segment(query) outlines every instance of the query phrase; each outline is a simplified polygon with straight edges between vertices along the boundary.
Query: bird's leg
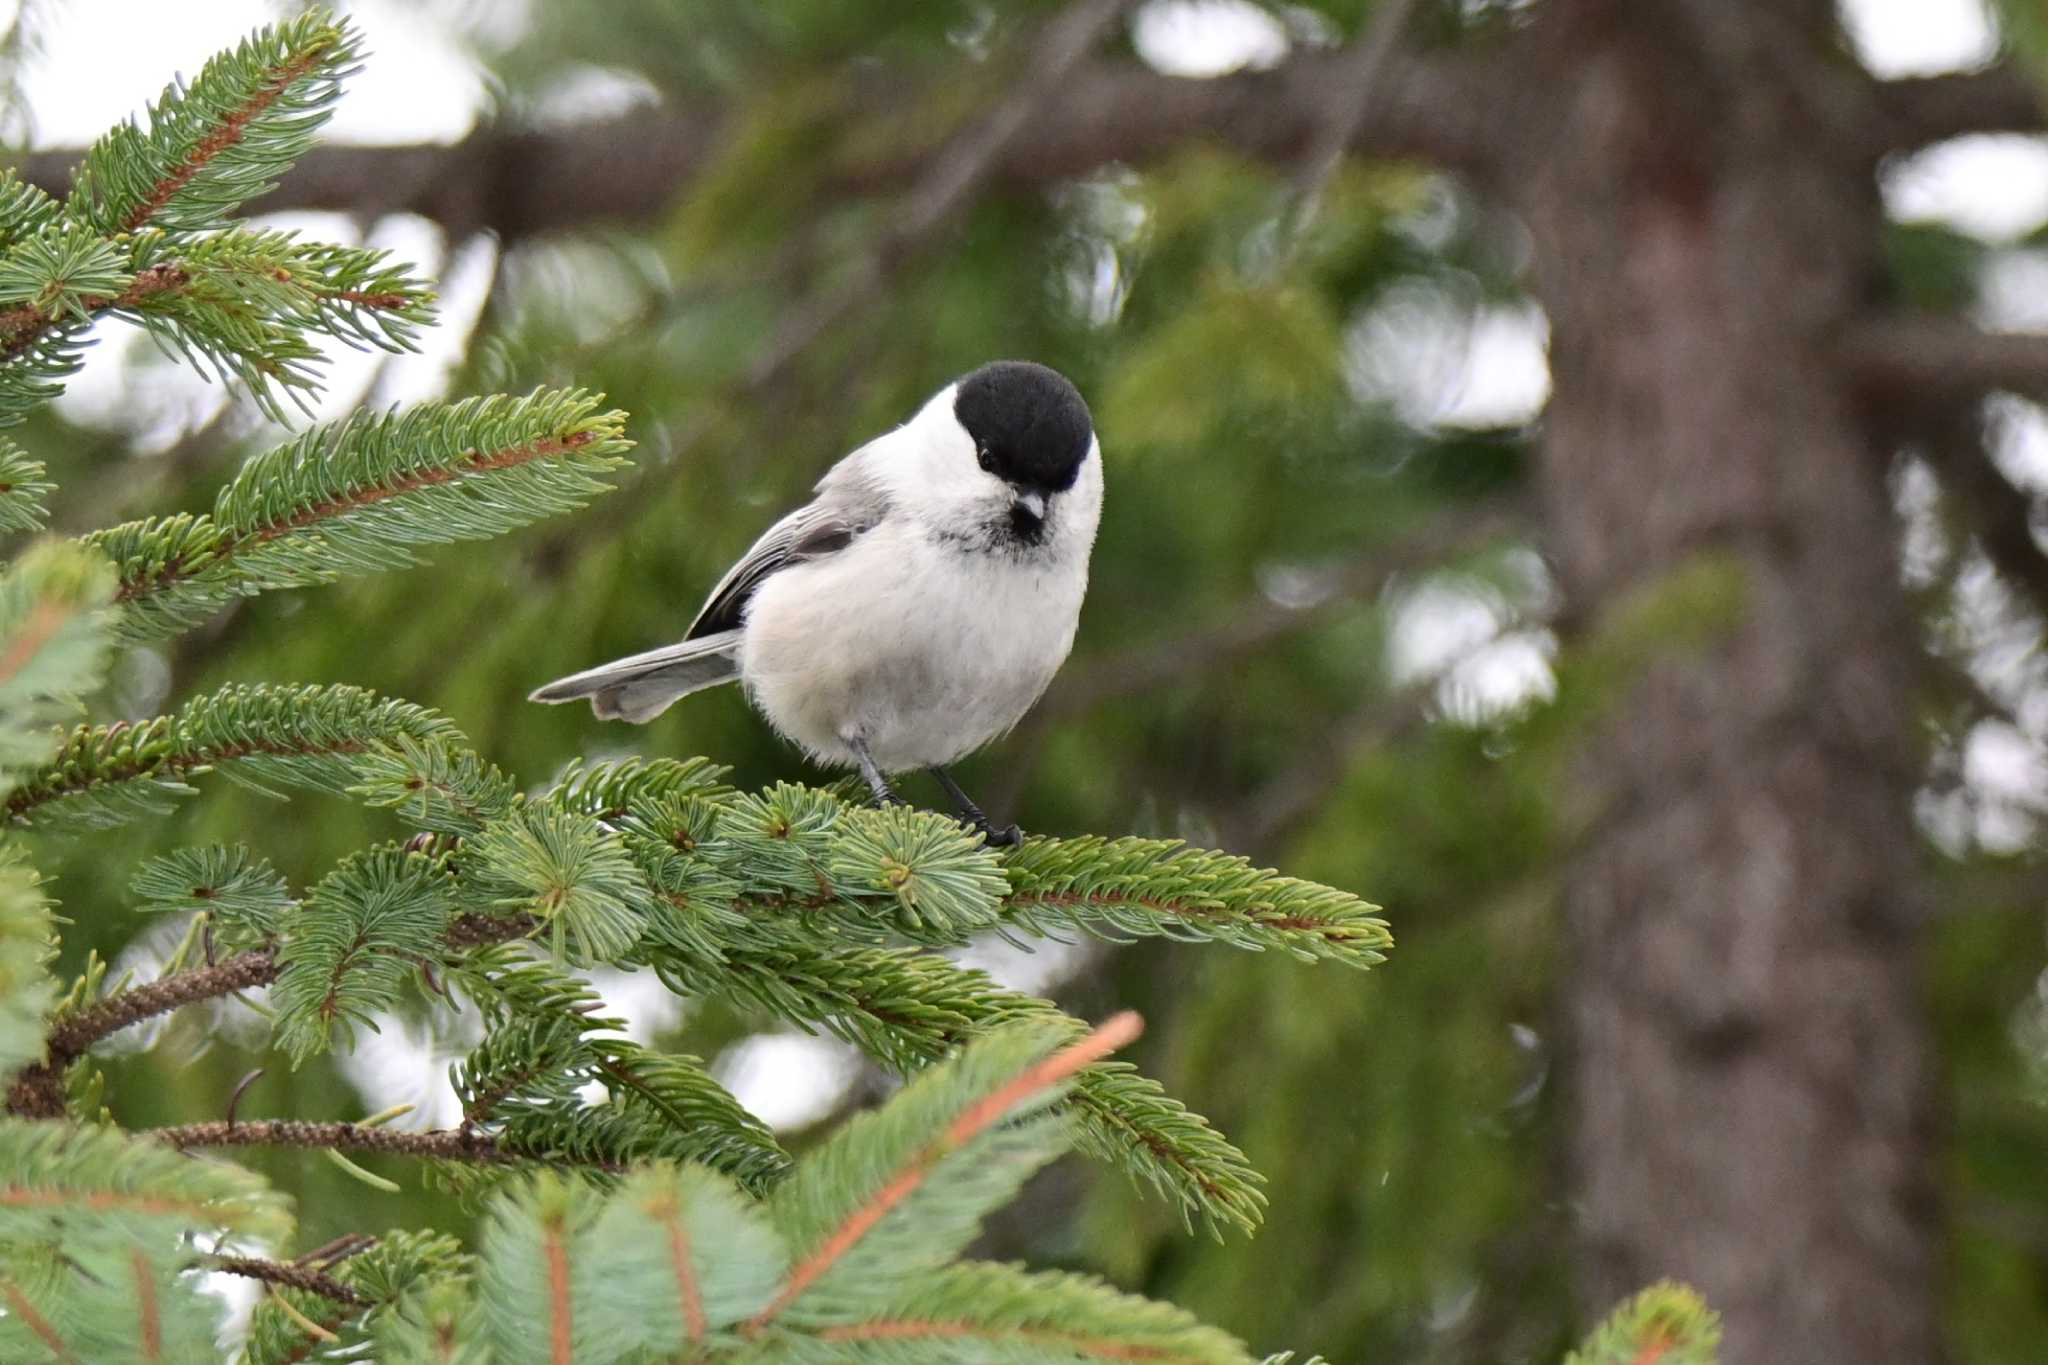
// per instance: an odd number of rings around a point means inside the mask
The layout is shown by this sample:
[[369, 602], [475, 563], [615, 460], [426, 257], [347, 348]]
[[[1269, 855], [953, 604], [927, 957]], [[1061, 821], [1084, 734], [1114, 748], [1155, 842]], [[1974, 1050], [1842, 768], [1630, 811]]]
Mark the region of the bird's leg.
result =
[[1014, 846], [1022, 843], [1023, 833], [1017, 825], [1011, 824], [998, 829], [944, 768], [936, 765], [928, 769], [932, 776], [938, 781], [961, 812], [963, 823], [983, 834], [989, 846]]
[[850, 736], [845, 740], [855, 757], [860, 774], [870, 787], [878, 807], [904, 804], [903, 800], [891, 787], [875, 763], [864, 741], [857, 736]]

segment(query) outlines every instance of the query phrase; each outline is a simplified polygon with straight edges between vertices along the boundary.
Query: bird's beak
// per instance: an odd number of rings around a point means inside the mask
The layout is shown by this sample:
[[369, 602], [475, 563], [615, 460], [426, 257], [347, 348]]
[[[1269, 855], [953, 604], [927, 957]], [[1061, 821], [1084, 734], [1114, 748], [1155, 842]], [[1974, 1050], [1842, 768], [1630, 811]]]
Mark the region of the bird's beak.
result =
[[1013, 505], [1029, 514], [1034, 521], [1044, 522], [1046, 516], [1047, 504], [1047, 495], [1039, 491], [1024, 491], [1016, 494]]

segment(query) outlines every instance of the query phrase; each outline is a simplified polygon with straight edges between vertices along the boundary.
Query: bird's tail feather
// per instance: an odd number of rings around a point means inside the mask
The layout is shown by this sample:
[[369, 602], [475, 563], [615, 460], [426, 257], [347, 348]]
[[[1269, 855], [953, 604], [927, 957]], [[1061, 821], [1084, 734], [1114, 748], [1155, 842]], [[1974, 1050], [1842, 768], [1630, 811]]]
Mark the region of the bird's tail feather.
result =
[[635, 724], [650, 721], [683, 695], [736, 679], [739, 671], [735, 657], [740, 634], [734, 629], [616, 660], [551, 682], [531, 692], [529, 700], [553, 704], [587, 698], [599, 719], [622, 719]]

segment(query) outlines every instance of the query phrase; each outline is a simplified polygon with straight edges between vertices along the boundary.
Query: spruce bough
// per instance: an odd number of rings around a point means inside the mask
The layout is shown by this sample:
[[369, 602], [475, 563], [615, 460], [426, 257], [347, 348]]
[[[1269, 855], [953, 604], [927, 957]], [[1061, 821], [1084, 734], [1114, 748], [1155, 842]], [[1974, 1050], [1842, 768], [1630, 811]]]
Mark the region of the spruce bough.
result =
[[[205, 514], [155, 517], [25, 549], [0, 579], [0, 1075], [0, 1359], [113, 1362], [213, 1359], [222, 1306], [198, 1287], [206, 1271], [264, 1283], [241, 1359], [504, 1362], [1249, 1360], [1245, 1347], [1176, 1308], [1128, 1296], [1092, 1278], [958, 1260], [988, 1212], [1070, 1145], [1117, 1165], [1199, 1223], [1251, 1231], [1264, 1208], [1257, 1174], [1221, 1135], [1111, 1053], [1139, 1032], [1130, 1014], [1091, 1030], [1046, 1001], [1009, 992], [940, 954], [984, 934], [1204, 940], [1358, 969], [1379, 963], [1391, 940], [1373, 907], [1354, 897], [1166, 840], [1036, 838], [1003, 855], [932, 813], [856, 806], [835, 791], [788, 785], [741, 793], [704, 759], [632, 759], [583, 766], [533, 789], [471, 749], [450, 717], [348, 686], [229, 685], [143, 723], [71, 724], [121, 643], [175, 637], [244, 597], [414, 564], [423, 548], [500, 534], [583, 505], [624, 460], [624, 417], [588, 393], [544, 392], [431, 404], [319, 426], [244, 465]], [[92, 328], [111, 315], [142, 325], [170, 353], [239, 384], [269, 412], [318, 392], [318, 337], [402, 349], [432, 313], [427, 289], [379, 252], [302, 242], [234, 218], [307, 148], [362, 52], [349, 26], [317, 10], [257, 34], [94, 146], [64, 202], [0, 179], [0, 427], [58, 394]], [[483, 1036], [453, 1071], [463, 1121], [439, 1132], [238, 1112], [239, 1090], [218, 1121], [130, 1132], [112, 1121], [90, 1050], [121, 1030], [202, 1002], [263, 988], [281, 1062], [348, 1048], [381, 1013], [408, 999], [475, 1013]], [[15, 830], [93, 838], [200, 797], [214, 778], [388, 810], [392, 834], [296, 888], [251, 844], [176, 849], [132, 869], [133, 914], [179, 919], [184, 941], [155, 981], [112, 981], [96, 959], [67, 985], [54, 976], [58, 921]], [[798, 1161], [694, 1059], [629, 1042], [578, 971], [599, 964], [651, 968], [667, 985], [845, 1038], [910, 1083]], [[473, 1246], [441, 1232], [362, 1230], [320, 1248], [294, 1251], [292, 1210], [262, 1180], [222, 1155], [248, 1145], [405, 1154], [482, 1210]], [[39, 531], [52, 482], [30, 454], [0, 437], [0, 529]]]

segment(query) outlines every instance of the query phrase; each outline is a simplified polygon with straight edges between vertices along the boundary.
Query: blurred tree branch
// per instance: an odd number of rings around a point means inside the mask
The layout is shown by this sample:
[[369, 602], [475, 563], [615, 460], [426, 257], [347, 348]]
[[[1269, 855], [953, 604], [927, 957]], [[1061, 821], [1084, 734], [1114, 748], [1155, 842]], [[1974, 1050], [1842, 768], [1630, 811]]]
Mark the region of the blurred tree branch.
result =
[[[370, 147], [322, 146], [307, 154], [251, 212], [312, 208], [376, 216], [411, 212], [437, 221], [456, 239], [487, 229], [509, 242], [604, 221], [650, 222], [666, 209], [683, 186], [710, 164], [721, 147], [731, 111], [709, 104], [641, 111], [615, 120], [541, 131], [485, 126], [456, 144]], [[1295, 161], [1308, 150], [1331, 111], [1350, 98], [1353, 75], [1349, 53], [1302, 56], [1273, 70], [1203, 80], [1160, 75], [1126, 61], [1084, 61], [1064, 73], [1056, 99], [1033, 111], [1029, 137], [1005, 137], [988, 157], [985, 178], [1014, 187], [1050, 183], [1111, 162], [1148, 162], [1193, 138], [1212, 138], [1262, 160]], [[1351, 140], [1352, 148], [1379, 155], [1423, 157], [1452, 167], [1474, 167], [1493, 136], [1484, 73], [1473, 61], [1430, 55], [1390, 63]], [[840, 188], [851, 194], [879, 193], [914, 183], [927, 173], [928, 157], [883, 154], [846, 172]], [[25, 179], [54, 193], [66, 193], [82, 148], [33, 153], [20, 164]], [[878, 117], [918, 98], [879, 79], [858, 101]]]
[[1892, 315], [1868, 318], [1848, 330], [1840, 341], [1839, 354], [1853, 381], [1875, 396], [1908, 393], [1925, 396], [1968, 394], [1996, 388], [2032, 398], [2048, 395], [2048, 334], [1986, 332], [1957, 317]]
[[1975, 71], [1887, 81], [1876, 83], [1878, 117], [1869, 125], [1872, 141], [1868, 152], [1874, 157], [1911, 150], [1953, 137], [1988, 132], [2039, 132], [2048, 126], [2038, 83], [2008, 60]]

